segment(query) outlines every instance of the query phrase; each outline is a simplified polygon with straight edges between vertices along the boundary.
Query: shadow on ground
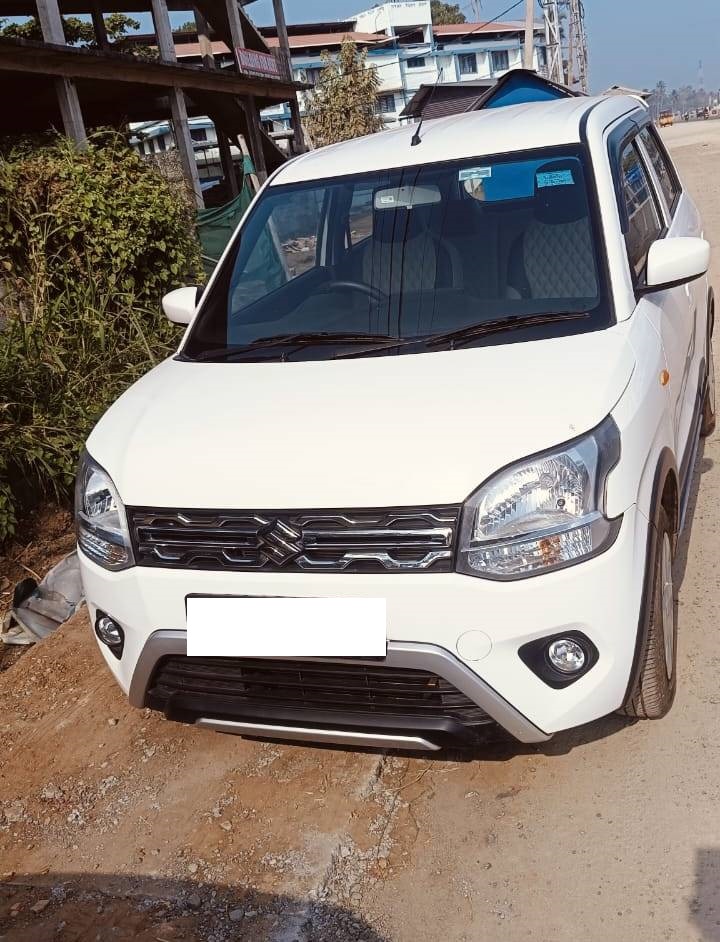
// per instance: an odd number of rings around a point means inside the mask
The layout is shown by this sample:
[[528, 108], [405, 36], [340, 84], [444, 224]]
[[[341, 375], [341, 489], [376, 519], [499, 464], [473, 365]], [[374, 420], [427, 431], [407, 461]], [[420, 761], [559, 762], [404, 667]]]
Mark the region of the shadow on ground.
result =
[[701, 848], [696, 852], [694, 894], [690, 904], [690, 920], [699, 932], [698, 938], [706, 942], [720, 942], [720, 849]]
[[106, 874], [49, 874], [8, 874], [0, 883], [0, 941], [5, 942], [158, 942], [325, 942], [336, 939], [349, 942], [389, 942], [360, 917], [347, 910], [327, 903], [257, 892], [241, 886], [233, 887], [199, 882]]

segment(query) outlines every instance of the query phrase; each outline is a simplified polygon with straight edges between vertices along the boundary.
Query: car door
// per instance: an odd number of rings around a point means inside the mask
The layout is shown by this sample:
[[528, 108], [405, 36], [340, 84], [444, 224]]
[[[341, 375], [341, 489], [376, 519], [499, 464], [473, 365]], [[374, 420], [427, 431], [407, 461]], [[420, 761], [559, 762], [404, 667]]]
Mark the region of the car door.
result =
[[[685, 236], [704, 237], [701, 217], [693, 201], [683, 189], [671, 160], [661, 141], [655, 128], [651, 125], [646, 125], [639, 134], [641, 146], [648, 160], [648, 165], [655, 181], [657, 190], [665, 205], [668, 229], [667, 234], [669, 238]], [[703, 362], [705, 353], [703, 342], [707, 305], [707, 283], [704, 277], [685, 284], [685, 293], [690, 304], [695, 330], [695, 338], [693, 367], [698, 371]]]
[[621, 190], [625, 204], [626, 222], [626, 244], [633, 281], [638, 290], [639, 304], [649, 306], [648, 315], [659, 331], [669, 374], [667, 385], [672, 421], [676, 459], [679, 467], [685, 455], [693, 422], [697, 378], [691, 375], [696, 352], [697, 308], [690, 289], [685, 285], [641, 295], [650, 245], [658, 238], [669, 238], [694, 233], [681, 231], [683, 225], [676, 210], [672, 219], [660, 185], [649, 166], [649, 160], [640, 135], [636, 135], [623, 146], [620, 160]]
[[[683, 450], [678, 452], [678, 458], [688, 462], [693, 452], [695, 429], [694, 423], [701, 405], [699, 397], [702, 392], [706, 343], [707, 286], [705, 278], [700, 278], [670, 290], [681, 310], [683, 337], [689, 332], [686, 379], [683, 392], [681, 428], [686, 435], [682, 440]], [[658, 195], [664, 206], [667, 226], [666, 238], [703, 236], [702, 225], [699, 213], [692, 200], [683, 190], [674, 167], [654, 127], [648, 123], [639, 133], [639, 142]], [[672, 326], [669, 315], [663, 318], [669, 331]], [[683, 476], [687, 468], [680, 466]]]

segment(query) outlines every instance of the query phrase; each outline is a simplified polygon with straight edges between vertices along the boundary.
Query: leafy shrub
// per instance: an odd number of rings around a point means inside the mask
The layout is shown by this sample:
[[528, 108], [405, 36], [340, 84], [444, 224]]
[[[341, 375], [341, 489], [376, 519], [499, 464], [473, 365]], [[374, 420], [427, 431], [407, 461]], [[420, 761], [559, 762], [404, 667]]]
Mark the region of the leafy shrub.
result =
[[39, 150], [17, 150], [0, 159], [0, 542], [14, 532], [19, 510], [46, 497], [66, 498], [71, 488], [79, 451], [88, 433], [104, 410], [131, 383], [174, 349], [178, 334], [160, 312], [159, 301], [165, 292], [184, 283], [197, 283], [202, 274], [191, 206], [116, 136], [97, 139], [82, 153], [64, 138]]

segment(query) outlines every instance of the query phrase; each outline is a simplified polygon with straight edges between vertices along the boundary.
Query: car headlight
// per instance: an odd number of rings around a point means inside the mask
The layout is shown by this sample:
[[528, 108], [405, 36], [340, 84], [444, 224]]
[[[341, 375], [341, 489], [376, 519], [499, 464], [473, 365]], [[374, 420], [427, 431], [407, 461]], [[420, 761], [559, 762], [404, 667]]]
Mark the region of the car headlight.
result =
[[80, 549], [91, 559], [104, 568], [115, 571], [127, 568], [134, 564], [134, 560], [124, 507], [111, 477], [84, 451], [76, 479], [75, 498], [75, 513], [77, 538]]
[[522, 578], [568, 566], [598, 554], [612, 544], [619, 530], [621, 518], [609, 519], [604, 514], [606, 478], [620, 457], [620, 433], [612, 418], [608, 417], [593, 431], [566, 444], [513, 464], [492, 477], [470, 496], [463, 506], [457, 562], [458, 571], [471, 575], [501, 580]]

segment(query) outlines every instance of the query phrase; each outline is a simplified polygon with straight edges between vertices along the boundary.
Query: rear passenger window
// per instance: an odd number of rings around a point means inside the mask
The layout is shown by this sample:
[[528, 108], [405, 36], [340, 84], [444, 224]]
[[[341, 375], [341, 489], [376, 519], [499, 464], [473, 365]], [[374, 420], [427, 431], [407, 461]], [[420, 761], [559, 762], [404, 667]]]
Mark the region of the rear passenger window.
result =
[[626, 243], [631, 267], [636, 278], [640, 277], [645, 267], [648, 251], [652, 242], [659, 238], [662, 227], [657, 206], [654, 199], [646, 170], [635, 146], [631, 143], [623, 151], [621, 161], [621, 182], [628, 222], [628, 230], [626, 234]]
[[658, 140], [654, 131], [648, 125], [640, 132], [639, 136], [645, 147], [659, 181], [668, 206], [672, 212], [680, 193], [680, 189], [676, 175], [665, 152]]

